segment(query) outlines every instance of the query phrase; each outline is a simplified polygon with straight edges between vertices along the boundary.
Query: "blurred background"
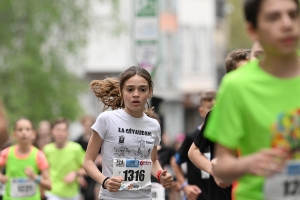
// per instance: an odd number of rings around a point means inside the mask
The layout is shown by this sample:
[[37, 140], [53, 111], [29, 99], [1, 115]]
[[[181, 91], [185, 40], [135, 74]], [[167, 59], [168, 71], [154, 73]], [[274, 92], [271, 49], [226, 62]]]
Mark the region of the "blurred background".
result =
[[88, 88], [91, 80], [114, 76], [118, 76], [122, 71], [131, 66], [138, 65], [146, 68], [152, 75], [154, 82], [154, 96], [150, 103], [161, 116], [163, 133], [168, 135], [172, 141], [178, 133], [191, 131], [203, 121], [197, 111], [202, 93], [211, 90], [217, 90], [221, 79], [225, 73], [224, 66], [224, 60], [228, 52], [237, 48], [251, 48], [251, 43], [247, 37], [243, 21], [241, 0], [75, 0], [71, 1], [1, 0], [0, 5], [0, 98], [4, 105], [11, 125], [19, 118], [24, 116], [34, 121], [35, 125], [42, 120], [52, 120], [58, 117], [65, 117], [72, 121], [70, 139], [77, 138], [82, 131], [79, 120], [84, 115], [98, 116], [103, 106]]

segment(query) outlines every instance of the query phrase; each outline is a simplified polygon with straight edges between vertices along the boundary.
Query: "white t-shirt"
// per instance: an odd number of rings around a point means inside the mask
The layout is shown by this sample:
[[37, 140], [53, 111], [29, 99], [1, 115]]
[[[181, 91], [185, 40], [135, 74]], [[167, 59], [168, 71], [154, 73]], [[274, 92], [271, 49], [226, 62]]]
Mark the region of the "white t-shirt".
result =
[[[116, 158], [137, 159], [141, 160], [146, 159], [151, 159], [151, 154], [153, 147], [159, 145], [161, 138], [161, 130], [158, 121], [149, 117], [145, 114], [140, 118], [134, 118], [122, 109], [118, 109], [120, 110], [106, 111], [99, 115], [95, 123], [91, 128], [96, 131], [103, 140], [101, 148], [102, 160], [102, 172], [106, 177], [111, 177], [113, 173], [113, 159]], [[134, 199], [151, 200], [151, 188], [133, 191], [125, 190], [120, 190], [117, 192], [112, 193], [106, 190], [101, 187], [99, 198], [102, 199], [119, 199], [130, 200]]]

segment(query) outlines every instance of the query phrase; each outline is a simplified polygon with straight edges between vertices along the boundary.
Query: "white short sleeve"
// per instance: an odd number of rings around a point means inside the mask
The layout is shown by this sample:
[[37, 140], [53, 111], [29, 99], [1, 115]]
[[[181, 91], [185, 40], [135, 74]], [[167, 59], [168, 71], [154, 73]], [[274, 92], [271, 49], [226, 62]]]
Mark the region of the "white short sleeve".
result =
[[94, 124], [93, 124], [91, 128], [98, 133], [99, 136], [103, 139], [104, 139], [107, 133], [108, 125], [107, 121], [108, 119], [107, 113], [104, 112], [100, 114], [97, 118]]
[[161, 139], [161, 128], [158, 122], [157, 124], [157, 128], [158, 126], [156, 135], [155, 139], [154, 146], [156, 146], [160, 145]]

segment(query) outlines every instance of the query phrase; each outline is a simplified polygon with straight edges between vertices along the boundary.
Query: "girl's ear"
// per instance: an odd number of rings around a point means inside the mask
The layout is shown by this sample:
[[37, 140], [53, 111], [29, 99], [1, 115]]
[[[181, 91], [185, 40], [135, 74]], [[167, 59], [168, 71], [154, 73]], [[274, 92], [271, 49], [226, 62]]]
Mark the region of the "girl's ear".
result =
[[148, 94], [148, 99], [152, 98], [153, 96], [153, 89], [150, 89], [149, 96]]
[[122, 99], [122, 91], [120, 87], [119, 88], [119, 95]]

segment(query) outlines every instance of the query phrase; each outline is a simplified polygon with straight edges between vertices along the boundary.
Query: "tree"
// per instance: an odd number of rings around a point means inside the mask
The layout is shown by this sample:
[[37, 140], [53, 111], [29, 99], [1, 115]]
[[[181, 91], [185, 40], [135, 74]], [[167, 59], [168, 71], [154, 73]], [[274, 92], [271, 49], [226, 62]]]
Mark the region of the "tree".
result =
[[248, 36], [246, 32], [246, 28], [245, 23], [243, 12], [243, 2], [245, 1], [237, 0], [227, 0], [230, 11], [229, 9], [229, 13], [230, 12], [227, 17], [228, 25], [228, 43], [227, 47], [228, 47], [227, 51], [229, 52], [235, 49], [242, 48], [251, 48], [252, 44], [252, 42]]
[[[47, 119], [51, 120], [57, 117], [64, 117], [74, 121], [82, 111], [78, 99], [78, 95], [84, 90], [88, 90], [88, 83], [81, 79], [73, 72], [78, 65], [72, 67], [69, 63], [76, 63], [80, 62], [80, 58], [79, 50], [85, 43], [87, 30], [93, 17], [89, 11], [91, 7], [90, 0], [73, 0], [75, 1], [61, 0], [57, 1], [53, 0], [42, 1], [30, 0], [5, 0], [0, 2], [0, 99], [2, 99], [8, 113], [9, 121], [13, 122], [19, 118], [25, 116], [32, 120], [35, 124], [42, 119]], [[111, 1], [113, 8], [118, 9], [118, 0]], [[114, 12], [112, 18], [117, 16]]]

